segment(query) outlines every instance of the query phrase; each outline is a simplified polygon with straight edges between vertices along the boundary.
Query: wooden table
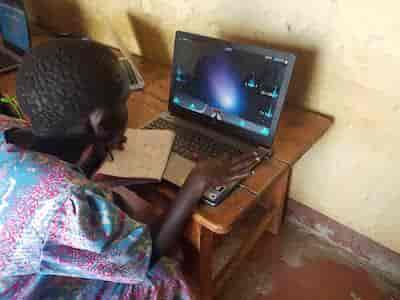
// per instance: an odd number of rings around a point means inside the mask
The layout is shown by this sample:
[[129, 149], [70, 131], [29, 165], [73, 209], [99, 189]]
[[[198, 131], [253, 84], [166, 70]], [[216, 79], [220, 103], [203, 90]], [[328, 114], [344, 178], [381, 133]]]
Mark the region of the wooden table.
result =
[[[289, 107], [283, 111], [273, 149], [274, 153], [271, 160], [260, 165], [256, 170], [256, 174], [245, 181], [242, 187], [238, 188], [235, 192], [218, 207], [201, 206], [194, 212], [192, 221], [188, 226], [185, 236], [197, 250], [200, 269], [200, 291], [202, 300], [211, 299], [222, 291], [224, 284], [232, 275], [234, 271], [253, 248], [260, 237], [268, 230], [274, 234], [278, 234], [282, 221], [289, 182], [291, 168], [312, 146], [332, 124], [332, 120], [321, 115], [293, 107]], [[169, 68], [143, 61], [138, 62], [146, 81], [146, 86], [143, 92], [133, 94], [129, 100], [129, 108], [130, 114], [129, 127], [138, 127], [161, 112], [167, 110], [170, 83]], [[231, 257], [225, 267], [213, 278], [213, 256], [218, 236], [229, 233], [236, 222], [251, 209], [257, 206], [264, 210], [264, 214], [250, 235], [243, 242], [237, 253]], [[172, 199], [176, 193], [172, 187], [164, 183], [158, 189]]]
[[[210, 207], [202, 204], [193, 214], [193, 218], [186, 228], [185, 236], [198, 252], [199, 274], [199, 287], [202, 300], [210, 300], [221, 291], [224, 284], [232, 275], [234, 271], [253, 248], [263, 233], [268, 230], [274, 234], [278, 234], [282, 221], [289, 182], [291, 167], [322, 136], [332, 123], [330, 119], [318, 114], [291, 107], [283, 111], [274, 146], [274, 154], [270, 161], [262, 163], [256, 170], [255, 175], [249, 178], [218, 207]], [[167, 109], [167, 102], [169, 90], [169, 68], [137, 59], [138, 65], [144, 76], [146, 86], [143, 91], [132, 94], [128, 100], [129, 114], [129, 127], [137, 128]], [[242, 243], [237, 253], [233, 255], [224, 268], [213, 279], [213, 256], [218, 236], [229, 233], [236, 222], [255, 206], [264, 211], [263, 216], [257, 223], [255, 228]], [[0, 75], [0, 91], [7, 95], [15, 95], [15, 71]], [[155, 193], [164, 199], [174, 200], [178, 189], [167, 183], [160, 183], [151, 193]], [[32, 41], [37, 44], [47, 40], [48, 36], [39, 32]]]

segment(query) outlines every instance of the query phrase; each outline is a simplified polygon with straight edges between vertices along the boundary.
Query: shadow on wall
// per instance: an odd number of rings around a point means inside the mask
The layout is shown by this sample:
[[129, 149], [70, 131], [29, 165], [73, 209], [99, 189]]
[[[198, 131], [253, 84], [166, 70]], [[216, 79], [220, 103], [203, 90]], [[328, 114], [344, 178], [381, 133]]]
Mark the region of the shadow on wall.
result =
[[71, 1], [59, 0], [55, 1], [49, 0], [27, 0], [26, 5], [29, 11], [32, 20], [42, 27], [52, 32], [59, 33], [71, 33], [83, 35], [87, 34], [87, 30], [79, 3], [79, 0], [69, 0]]
[[272, 43], [262, 40], [258, 40], [247, 36], [234, 33], [227, 33], [229, 34], [224, 34], [222, 38], [226, 40], [237, 42], [245, 44], [250, 44], [294, 53], [297, 57], [293, 75], [288, 94], [288, 103], [292, 105], [301, 106], [307, 105], [307, 101], [311, 86], [313, 77], [315, 70], [318, 53], [315, 49], [302, 48], [282, 43]]
[[[299, 106], [307, 105], [308, 100], [313, 77], [315, 70], [318, 53], [315, 49], [299, 47], [283, 43], [269, 43], [268, 41], [255, 39], [245, 34], [231, 33], [224, 33], [221, 38], [227, 40], [246, 44], [250, 44], [277, 49], [294, 53], [297, 57], [295, 68], [289, 91], [288, 100], [289, 104]], [[171, 55], [168, 46], [171, 42], [166, 39], [170, 37], [163, 35], [159, 25], [153, 23], [148, 19], [129, 14], [129, 18], [142, 56], [154, 61], [166, 64], [171, 64]], [[171, 35], [171, 39], [175, 38]]]
[[132, 28], [132, 30], [136, 38], [138, 46], [140, 50], [141, 55], [150, 60], [164, 64], [171, 64], [171, 58], [170, 54], [168, 50], [168, 45], [165, 37], [162, 33], [159, 27], [152, 23], [147, 19], [130, 14], [128, 15]]
[[[256, 39], [249, 34], [243, 33], [231, 32], [222, 30], [223, 33], [222, 38], [228, 40], [248, 44], [252, 44], [279, 49], [295, 53], [297, 58], [293, 77], [289, 91], [288, 100], [289, 104], [303, 106], [307, 106], [312, 81], [315, 70], [318, 53], [315, 49], [303, 48], [283, 43], [270, 43], [265, 40]], [[79, 4], [79, 0], [27, 0], [26, 3], [32, 17], [39, 25], [45, 28], [58, 33], [65, 33], [88, 34], [88, 29], [85, 25], [86, 21]], [[171, 52], [168, 45], [172, 45], [172, 41], [174, 37], [173, 32], [162, 30], [161, 25], [151, 18], [141, 17], [129, 12], [128, 17], [140, 51], [141, 55], [153, 61], [165, 64], [171, 64]]]

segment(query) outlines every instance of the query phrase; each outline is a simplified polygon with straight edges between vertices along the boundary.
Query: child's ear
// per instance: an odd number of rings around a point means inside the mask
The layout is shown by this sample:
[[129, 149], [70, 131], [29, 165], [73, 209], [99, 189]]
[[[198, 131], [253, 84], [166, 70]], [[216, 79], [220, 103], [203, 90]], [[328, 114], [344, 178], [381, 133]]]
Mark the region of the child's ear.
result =
[[105, 113], [104, 110], [97, 110], [93, 112], [92, 112], [89, 117], [90, 125], [92, 128], [96, 136], [100, 138], [104, 138], [107, 134], [106, 131], [102, 125], [102, 121], [103, 123]]

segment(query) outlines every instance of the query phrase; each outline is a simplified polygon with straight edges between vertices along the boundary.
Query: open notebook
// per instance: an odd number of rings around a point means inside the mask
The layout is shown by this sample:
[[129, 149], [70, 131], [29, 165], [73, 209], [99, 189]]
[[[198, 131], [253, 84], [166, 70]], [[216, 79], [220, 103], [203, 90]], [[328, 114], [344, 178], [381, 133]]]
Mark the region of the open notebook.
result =
[[171, 131], [165, 130], [128, 129], [126, 133], [127, 141], [124, 151], [113, 151], [114, 161], [107, 160], [97, 173], [117, 178], [150, 180], [161, 181], [164, 172], [168, 162], [169, 157], [175, 137], [175, 133]]

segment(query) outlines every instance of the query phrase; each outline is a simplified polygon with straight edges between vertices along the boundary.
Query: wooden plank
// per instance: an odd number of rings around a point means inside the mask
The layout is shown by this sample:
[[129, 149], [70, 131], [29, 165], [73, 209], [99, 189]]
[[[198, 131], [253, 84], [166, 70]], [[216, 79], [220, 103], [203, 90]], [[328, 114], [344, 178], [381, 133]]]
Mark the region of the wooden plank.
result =
[[271, 208], [274, 208], [275, 214], [271, 227], [269, 229], [270, 232], [274, 234], [278, 234], [280, 230], [283, 218], [289, 183], [290, 173], [291, 169], [287, 168], [284, 173], [281, 174], [265, 191], [261, 196], [258, 202], [261, 205], [267, 210], [271, 210]]
[[128, 128], [140, 128], [146, 123], [158, 116], [159, 114], [167, 109], [167, 104], [161, 102], [157, 99], [150, 95], [143, 92], [136, 92], [131, 94], [128, 100], [128, 111], [129, 115], [128, 120]]
[[36, 47], [44, 43], [46, 43], [51, 40], [51, 36], [42, 32], [43, 33], [38, 33], [38, 35], [35, 35], [33, 39], [32, 40], [33, 47]]
[[255, 174], [246, 179], [243, 184], [246, 188], [257, 196], [264, 192], [267, 187], [270, 186], [273, 181], [284, 172], [288, 169], [288, 165], [275, 159], [271, 159], [260, 164], [255, 170]]
[[155, 80], [149, 84], [146, 88], [146, 92], [151, 94], [153, 96], [163, 101], [168, 102], [169, 98], [170, 88], [170, 78], [168, 75], [168, 77], [156, 80]]
[[302, 109], [293, 107], [289, 107], [283, 111], [273, 147], [274, 153], [274, 158], [292, 165], [300, 159], [317, 141], [327, 130], [332, 124], [332, 120], [319, 114]]
[[16, 96], [16, 73], [17, 72], [13, 71], [11, 72], [0, 74], [0, 90], [3, 95], [8, 96]]
[[169, 78], [170, 70], [168, 66], [162, 66], [156, 63], [151, 62], [144, 59], [140, 57], [136, 57], [135, 61], [139, 70], [141, 73], [145, 82], [145, 87], [144, 89], [145, 91], [151, 86], [153, 82], [158, 80], [162, 80], [166, 78]]
[[201, 244], [201, 238], [200, 240], [201, 235], [202, 225], [198, 223], [193, 220], [192, 220], [185, 226], [184, 236], [192, 245], [198, 252], [200, 252]]

